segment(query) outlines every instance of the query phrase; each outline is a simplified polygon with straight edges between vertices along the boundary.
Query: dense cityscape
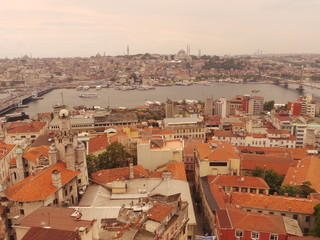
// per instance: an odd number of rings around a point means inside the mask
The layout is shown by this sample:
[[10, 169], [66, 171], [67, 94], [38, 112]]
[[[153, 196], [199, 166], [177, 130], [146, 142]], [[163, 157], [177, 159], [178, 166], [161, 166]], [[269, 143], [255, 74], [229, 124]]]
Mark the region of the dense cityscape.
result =
[[[320, 101], [317, 92], [320, 87], [320, 55], [313, 54], [268, 55], [259, 50], [253, 55], [225, 56], [190, 55], [190, 46], [171, 55], [144, 53], [130, 56], [129, 45], [126, 54], [119, 56], [106, 56], [100, 53], [88, 58], [33, 58], [30, 54], [16, 59], [0, 59], [1, 105], [1, 152], [0, 183], [1, 205], [0, 238], [9, 240], [54, 239], [73, 240], [106, 239], [147, 240], [249, 239], [290, 240], [317, 239], [320, 235], [320, 176], [318, 172], [320, 165]], [[198, 99], [167, 99], [161, 102], [149, 99], [134, 107], [112, 106], [106, 101], [102, 106], [86, 104], [85, 99], [97, 99], [105, 94], [104, 89], [126, 92], [127, 96], [134, 92], [143, 91], [155, 92], [157, 88], [169, 89], [179, 85], [183, 90], [193, 85], [209, 87], [215, 83], [227, 83], [233, 86], [252, 86], [247, 94], [235, 94], [232, 98], [214, 96], [208, 97], [199, 92]], [[280, 102], [262, 96], [262, 83], [299, 94], [295, 100], [282, 98]], [[55, 92], [56, 103], [44, 111], [28, 114], [29, 103], [47, 104], [46, 95]], [[73, 106], [65, 104], [63, 94], [58, 91], [70, 88], [79, 98], [74, 99]]]

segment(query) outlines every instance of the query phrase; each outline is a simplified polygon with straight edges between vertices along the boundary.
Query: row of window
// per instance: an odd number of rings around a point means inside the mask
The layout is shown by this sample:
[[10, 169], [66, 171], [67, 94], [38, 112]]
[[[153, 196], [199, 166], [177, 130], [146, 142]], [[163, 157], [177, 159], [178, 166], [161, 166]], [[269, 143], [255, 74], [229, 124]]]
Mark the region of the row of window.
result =
[[[260, 233], [258, 232], [251, 232], [251, 239], [255, 240], [259, 239], [260, 235]], [[243, 237], [243, 231], [241, 230], [236, 230], [235, 233], [236, 238], [238, 239], [242, 237]], [[278, 234], [270, 233], [270, 235], [269, 240], [278, 240]]]

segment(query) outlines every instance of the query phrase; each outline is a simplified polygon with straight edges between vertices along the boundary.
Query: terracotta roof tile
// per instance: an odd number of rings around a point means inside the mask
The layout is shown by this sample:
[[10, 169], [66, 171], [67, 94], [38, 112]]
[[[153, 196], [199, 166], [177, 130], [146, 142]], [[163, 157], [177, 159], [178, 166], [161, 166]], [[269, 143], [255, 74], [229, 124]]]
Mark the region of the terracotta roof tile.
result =
[[201, 160], [208, 159], [208, 161], [229, 161], [229, 159], [235, 158], [235, 159], [239, 158], [239, 156], [232, 144], [227, 142], [214, 141], [210, 141], [210, 143], [206, 143], [198, 144], [196, 145], [196, 149], [199, 154]]
[[59, 189], [54, 186], [52, 184], [52, 179], [51, 174], [53, 170], [59, 170], [61, 174], [62, 186], [77, 176], [79, 172], [66, 169], [66, 165], [63, 161], [56, 164], [46, 168], [39, 172], [26, 178], [18, 183], [10, 187], [5, 190], [5, 195], [9, 200], [22, 202], [29, 201], [37, 201], [44, 200]]
[[241, 206], [259, 209], [266, 209], [278, 211], [290, 211], [296, 213], [301, 213], [312, 214], [314, 211], [314, 206], [320, 203], [320, 201], [311, 199], [279, 196], [270, 195], [254, 194], [247, 193], [233, 192], [232, 195], [232, 203], [235, 207], [237, 205]]
[[50, 229], [38, 227], [33, 227], [23, 236], [22, 240], [58, 240], [56, 239], [63, 240], [81, 240], [81, 238], [79, 234], [78, 234], [74, 231], [61, 230], [55, 229]]
[[296, 167], [290, 167], [288, 171], [282, 184], [283, 185], [303, 185], [303, 183], [308, 181], [311, 183], [311, 187], [317, 191], [318, 192], [320, 192], [320, 176], [318, 170], [319, 172], [320, 166], [320, 159], [316, 156], [310, 156], [299, 161]]
[[30, 150], [23, 154], [23, 158], [27, 159], [27, 160], [37, 164], [38, 162], [38, 158], [42, 156], [48, 157], [49, 156], [49, 152], [48, 154], [50, 147], [48, 146], [41, 146], [39, 147], [31, 148]]
[[17, 145], [11, 144], [6, 144], [5, 142], [1, 141], [0, 142], [0, 162], [13, 148]]
[[92, 154], [98, 151], [105, 149], [109, 146], [108, 138], [106, 134], [103, 134], [96, 137], [90, 139], [89, 142], [89, 154]]
[[183, 162], [173, 161], [175, 162], [170, 162], [164, 165], [157, 168], [156, 172], [152, 173], [151, 173], [150, 177], [155, 178], [163, 177], [162, 176], [162, 172], [165, 170], [167, 170], [171, 172], [171, 178], [173, 179], [186, 181], [187, 180], [186, 175], [184, 164]]
[[271, 215], [255, 213], [251, 212], [247, 212], [239, 210], [229, 209], [228, 211], [231, 222], [234, 229], [239, 229], [252, 231], [265, 232], [281, 234], [287, 235], [287, 231], [284, 222], [283, 217], [278, 215]]
[[265, 181], [261, 178], [257, 177], [243, 176], [233, 176], [223, 175], [219, 175], [217, 176], [208, 176], [208, 180], [209, 184], [216, 184], [220, 186], [228, 186], [241, 187], [256, 188], [269, 189], [269, 187]]
[[46, 126], [46, 122], [37, 121], [33, 121], [30, 123], [31, 122], [15, 121], [17, 122], [12, 122], [9, 126], [7, 130], [7, 133], [11, 134], [12, 133], [35, 133], [39, 132]]
[[149, 208], [148, 214], [148, 218], [155, 221], [160, 222], [162, 222], [165, 218], [171, 214], [174, 208], [172, 206], [164, 204], [162, 204], [158, 203], [160, 204], [155, 204], [150, 210]]

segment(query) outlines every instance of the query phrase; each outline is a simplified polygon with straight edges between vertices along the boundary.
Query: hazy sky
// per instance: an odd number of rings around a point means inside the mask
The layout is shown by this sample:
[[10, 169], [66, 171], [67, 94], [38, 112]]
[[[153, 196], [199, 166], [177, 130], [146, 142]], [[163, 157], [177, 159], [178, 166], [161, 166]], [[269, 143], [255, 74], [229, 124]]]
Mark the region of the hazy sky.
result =
[[109, 55], [125, 54], [127, 43], [130, 47], [130, 54], [145, 53], [175, 53], [182, 49], [186, 49], [186, 45], [190, 44], [192, 54], [197, 54], [199, 48], [203, 54], [250, 54], [260, 49], [265, 53], [320, 53], [320, 0], [151, 0], [22, 0], [0, 0], [0, 58], [9, 57], [19, 57], [27, 53], [35, 57], [58, 57], [91, 56], [97, 53]]

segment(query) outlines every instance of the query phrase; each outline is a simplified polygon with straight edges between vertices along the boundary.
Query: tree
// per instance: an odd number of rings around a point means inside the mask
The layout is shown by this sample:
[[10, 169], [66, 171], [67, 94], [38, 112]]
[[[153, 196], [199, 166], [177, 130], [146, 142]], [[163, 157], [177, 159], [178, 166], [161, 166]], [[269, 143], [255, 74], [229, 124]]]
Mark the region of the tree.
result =
[[273, 109], [275, 102], [274, 100], [270, 100], [272, 101], [268, 101], [264, 103], [263, 110], [270, 111]]
[[280, 187], [278, 193], [280, 194], [278, 195], [283, 195], [286, 193], [290, 196], [294, 197], [297, 195], [298, 195], [303, 198], [307, 198], [307, 196], [311, 193], [315, 192], [315, 190], [311, 188], [311, 183], [309, 182], [304, 182], [303, 185], [299, 186], [285, 185]]
[[279, 174], [272, 169], [265, 169], [260, 167], [256, 167], [253, 172], [252, 175], [256, 177], [260, 177], [264, 179], [270, 188], [270, 194], [274, 194], [273, 193], [278, 191], [279, 187], [280, 188], [284, 178], [284, 175]]
[[117, 142], [113, 142], [107, 147], [105, 151], [97, 156], [91, 155], [90, 154], [87, 158], [87, 162], [89, 177], [94, 172], [105, 169], [124, 167], [129, 165], [129, 160], [133, 158], [133, 162], [136, 166], [136, 158], [126, 151], [124, 145], [121, 145], [123, 144]]
[[320, 237], [320, 204], [318, 204], [314, 207], [314, 211], [313, 215], [315, 216], [315, 225], [313, 231], [313, 235], [316, 237]]

